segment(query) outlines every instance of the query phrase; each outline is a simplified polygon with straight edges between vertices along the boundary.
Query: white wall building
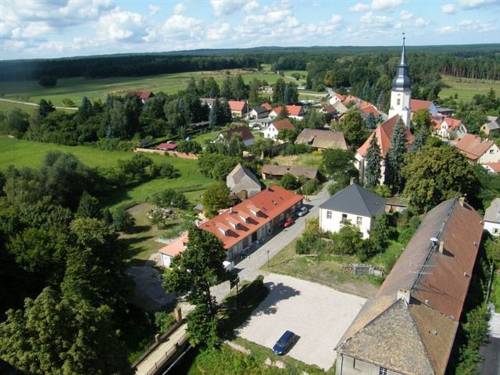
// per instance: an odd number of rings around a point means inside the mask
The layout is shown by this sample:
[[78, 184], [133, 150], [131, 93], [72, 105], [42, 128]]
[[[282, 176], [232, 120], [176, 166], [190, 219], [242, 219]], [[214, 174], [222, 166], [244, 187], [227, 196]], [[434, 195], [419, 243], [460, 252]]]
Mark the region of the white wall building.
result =
[[322, 231], [334, 233], [338, 232], [342, 227], [348, 223], [359, 228], [362, 234], [364, 239], [369, 238], [375, 217], [385, 212], [385, 202], [383, 198], [372, 192], [356, 184], [351, 185], [333, 195], [330, 199], [321, 205], [319, 211], [319, 226]]
[[411, 97], [411, 82], [409, 76], [405, 50], [405, 39], [403, 36], [403, 45], [400, 63], [397, 68], [396, 74], [392, 82], [391, 99], [390, 108], [388, 118], [393, 117], [398, 114], [408, 129], [411, 124], [410, 120], [411, 116], [411, 107], [410, 103]]
[[495, 198], [485, 212], [484, 219], [484, 229], [491, 233], [494, 236], [500, 236], [500, 198]]

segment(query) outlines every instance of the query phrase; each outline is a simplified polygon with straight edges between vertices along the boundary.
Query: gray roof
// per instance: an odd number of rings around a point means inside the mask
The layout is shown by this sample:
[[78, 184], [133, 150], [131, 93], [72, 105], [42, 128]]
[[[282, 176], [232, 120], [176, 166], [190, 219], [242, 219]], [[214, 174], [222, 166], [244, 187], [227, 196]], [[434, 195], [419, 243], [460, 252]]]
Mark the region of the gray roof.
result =
[[405, 43], [405, 39], [403, 36], [403, 43], [400, 63], [397, 67], [395, 76], [392, 82], [392, 91], [402, 91], [410, 89], [411, 83], [409, 76], [408, 66], [406, 58]]
[[321, 208], [363, 216], [372, 217], [384, 212], [385, 206], [385, 200], [378, 195], [356, 184], [351, 184], [351, 185], [336, 193], [327, 201], [320, 206]]
[[256, 190], [257, 191], [261, 191], [261, 185], [259, 181], [255, 175], [248, 169], [244, 167], [239, 163], [228, 175], [226, 178], [226, 184], [232, 192], [237, 193], [243, 190], [252, 191]]
[[500, 223], [500, 198], [495, 198], [491, 203], [489, 207], [485, 210], [484, 220], [490, 222], [496, 223]]
[[487, 120], [488, 122], [483, 125], [487, 127], [491, 130], [495, 130], [500, 129], [500, 125], [498, 123], [498, 117], [494, 116], [487, 116]]

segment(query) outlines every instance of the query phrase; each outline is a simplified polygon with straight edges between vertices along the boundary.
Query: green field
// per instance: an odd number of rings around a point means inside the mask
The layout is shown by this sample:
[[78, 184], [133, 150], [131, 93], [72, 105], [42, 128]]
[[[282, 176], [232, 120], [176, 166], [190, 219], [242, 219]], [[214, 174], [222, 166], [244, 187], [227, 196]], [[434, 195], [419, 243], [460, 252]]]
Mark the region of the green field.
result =
[[500, 94], [500, 81], [486, 80], [472, 79], [448, 76], [442, 76], [443, 83], [447, 86], [440, 91], [439, 97], [443, 99], [452, 96], [456, 94], [459, 100], [469, 101], [472, 100], [473, 96], [477, 94], [487, 94], [492, 87], [495, 91], [498, 97]]
[[265, 80], [272, 85], [280, 76], [272, 72], [264, 71], [259, 72], [236, 69], [232, 70], [208, 71], [167, 74], [144, 77], [117, 77], [101, 79], [86, 79], [82, 77], [74, 78], [59, 79], [56, 87], [50, 88], [43, 88], [36, 81], [0, 82], [0, 97], [36, 103], [43, 99], [51, 100], [56, 105], [63, 105], [63, 99], [71, 99], [77, 106], [84, 95], [92, 99], [105, 99], [108, 94], [123, 94], [135, 90], [150, 90], [154, 92], [162, 91], [169, 94], [175, 93], [185, 88], [191, 78], [199, 79], [212, 77], [221, 83], [226, 75], [232, 75], [241, 74], [247, 84], [253, 79]]
[[[33, 142], [9, 138], [4, 136], [0, 136], [0, 170], [12, 165], [19, 167], [36, 167], [40, 166], [45, 155], [50, 151], [60, 151], [72, 153], [88, 166], [97, 167], [111, 167], [117, 165], [118, 160], [132, 158], [133, 152], [111, 151], [105, 151], [89, 146], [66, 146], [54, 144]], [[125, 191], [118, 191], [109, 198], [107, 204], [113, 206], [135, 202], [144, 202], [148, 197], [157, 192], [167, 188], [179, 189], [188, 193], [187, 197], [196, 202], [201, 192], [210, 181], [199, 172], [196, 161], [157, 155], [148, 155], [157, 162], [167, 160], [181, 172], [181, 177], [172, 180], [161, 178], [155, 179], [136, 186]]]

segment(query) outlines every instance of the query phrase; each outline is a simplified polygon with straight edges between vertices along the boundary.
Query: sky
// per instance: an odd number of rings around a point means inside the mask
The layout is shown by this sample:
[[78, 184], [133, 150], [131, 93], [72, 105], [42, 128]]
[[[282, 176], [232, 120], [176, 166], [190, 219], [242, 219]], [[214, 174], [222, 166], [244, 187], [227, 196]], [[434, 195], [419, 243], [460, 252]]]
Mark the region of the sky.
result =
[[500, 43], [500, 0], [263, 0], [9, 0], [0, 0], [0, 59], [38, 58], [117, 53], [156, 52], [205, 48], [241, 48], [261, 46], [330, 46], [353, 45], [359, 46], [400, 45], [402, 32], [406, 33], [408, 45]]

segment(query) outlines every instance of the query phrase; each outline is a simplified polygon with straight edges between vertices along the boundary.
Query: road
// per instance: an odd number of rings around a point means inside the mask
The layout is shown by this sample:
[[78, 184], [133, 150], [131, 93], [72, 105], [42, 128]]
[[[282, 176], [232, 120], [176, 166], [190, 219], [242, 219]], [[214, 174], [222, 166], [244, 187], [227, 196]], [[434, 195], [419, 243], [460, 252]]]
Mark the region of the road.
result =
[[492, 313], [489, 326], [490, 330], [489, 344], [482, 346], [480, 353], [484, 358], [480, 372], [481, 375], [500, 375], [500, 313], [494, 313], [494, 309]]
[[[301, 235], [304, 230], [306, 220], [318, 217], [319, 206], [330, 197], [325, 184], [325, 186], [316, 196], [312, 196], [310, 201], [303, 202], [311, 208], [306, 216], [298, 218], [292, 226], [281, 231], [244, 259], [237, 264], [238, 274], [240, 281], [251, 281], [264, 272], [259, 269], [264, 265], [282, 249], [299, 236]], [[218, 302], [222, 302], [229, 292], [229, 282], [225, 282], [212, 288], [212, 292]]]
[[[31, 102], [20, 101], [16, 100], [1, 98], [0, 97], [0, 102], [3, 102], [15, 104], [20, 104], [30, 106], [37, 107], [40, 105], [39, 104]], [[75, 111], [79, 109], [76, 107], [55, 106], [54, 106], [56, 109], [65, 110], [70, 110]]]

